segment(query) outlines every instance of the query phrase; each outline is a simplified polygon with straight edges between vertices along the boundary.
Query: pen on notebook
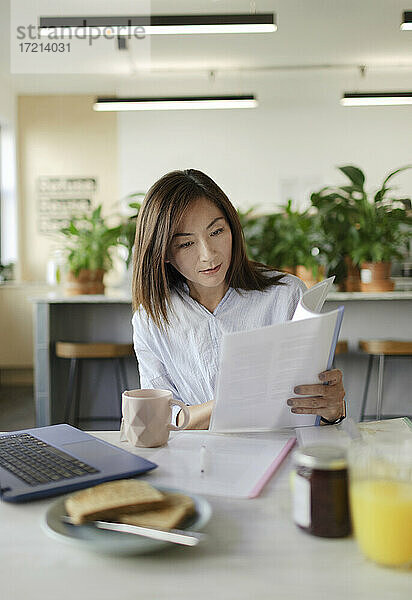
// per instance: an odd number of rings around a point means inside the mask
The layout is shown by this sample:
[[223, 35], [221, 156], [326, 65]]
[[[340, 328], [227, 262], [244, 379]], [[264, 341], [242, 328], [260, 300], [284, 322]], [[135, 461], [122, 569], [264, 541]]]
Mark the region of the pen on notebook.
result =
[[200, 472], [202, 476], [205, 472], [206, 464], [206, 447], [203, 443], [200, 449]]

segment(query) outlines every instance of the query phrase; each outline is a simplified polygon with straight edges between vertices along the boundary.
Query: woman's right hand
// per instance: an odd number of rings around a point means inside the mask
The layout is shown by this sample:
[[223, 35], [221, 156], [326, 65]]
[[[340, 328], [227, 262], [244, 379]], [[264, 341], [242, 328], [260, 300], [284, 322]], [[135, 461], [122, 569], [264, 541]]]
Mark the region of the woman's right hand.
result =
[[[185, 429], [200, 430], [204, 430], [209, 428], [210, 420], [212, 412], [214, 407], [215, 402], [213, 398], [212, 400], [201, 404], [188, 407], [190, 415], [190, 420], [188, 424]], [[177, 417], [177, 425], [180, 426], [184, 423], [184, 416], [181, 410]]]

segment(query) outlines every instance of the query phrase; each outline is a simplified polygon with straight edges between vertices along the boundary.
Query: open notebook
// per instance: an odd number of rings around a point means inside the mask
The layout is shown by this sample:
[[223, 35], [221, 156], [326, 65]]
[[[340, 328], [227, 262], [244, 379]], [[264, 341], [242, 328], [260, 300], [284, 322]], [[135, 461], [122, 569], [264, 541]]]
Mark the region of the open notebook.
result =
[[334, 276], [321, 282], [304, 293], [296, 309], [293, 320], [253, 330], [227, 334], [223, 337], [219, 371], [215, 397], [216, 402], [211, 421], [210, 430], [218, 432], [263, 431], [314, 424], [315, 416], [292, 414], [286, 403], [287, 399], [294, 396], [294, 387], [300, 384], [319, 383], [318, 373], [331, 368], [343, 315], [343, 307], [323, 314], [319, 313], [333, 282]]
[[296, 441], [295, 436], [281, 440], [275, 439], [268, 434], [257, 434], [225, 435], [202, 431], [185, 432], [181, 434], [176, 434], [171, 438], [166, 446], [151, 454], [151, 458], [158, 464], [158, 469], [148, 477], [148, 482], [185, 490], [189, 492], [230, 497], [256, 498], [284, 460]]

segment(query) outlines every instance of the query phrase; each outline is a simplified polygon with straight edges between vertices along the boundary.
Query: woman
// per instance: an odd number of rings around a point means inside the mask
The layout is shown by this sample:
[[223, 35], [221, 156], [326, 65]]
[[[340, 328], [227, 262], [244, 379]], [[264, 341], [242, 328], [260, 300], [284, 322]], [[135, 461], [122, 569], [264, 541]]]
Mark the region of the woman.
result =
[[[139, 213], [136, 229], [133, 274], [133, 321], [134, 346], [139, 365], [141, 387], [170, 389], [174, 396], [189, 406], [191, 430], [208, 428], [214, 402], [213, 396], [219, 362], [220, 343], [224, 333], [258, 328], [291, 319], [306, 286], [298, 278], [280, 273], [265, 265], [249, 260], [246, 255], [243, 233], [236, 210], [224, 193], [212, 179], [200, 171], [191, 169], [167, 173], [149, 189]], [[292, 413], [319, 415], [325, 423], [341, 421], [345, 414], [342, 373], [337, 369], [319, 374], [320, 384], [296, 386], [294, 392], [308, 397], [288, 399]]]

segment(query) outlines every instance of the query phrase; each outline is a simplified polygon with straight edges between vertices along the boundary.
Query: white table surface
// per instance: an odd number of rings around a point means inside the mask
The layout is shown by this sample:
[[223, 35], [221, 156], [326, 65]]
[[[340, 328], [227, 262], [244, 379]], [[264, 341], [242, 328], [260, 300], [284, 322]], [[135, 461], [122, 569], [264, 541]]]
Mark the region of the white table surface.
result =
[[[173, 547], [157, 554], [122, 558], [97, 554], [82, 550], [81, 546], [66, 545], [49, 537], [41, 527], [45, 512], [53, 499], [21, 504], [0, 503], [0, 599], [5, 600], [41, 599], [46, 600], [137, 600], [187, 600], [256, 600], [274, 599], [323, 600], [385, 600], [410, 599], [412, 595], [412, 571], [397, 571], [377, 566], [362, 557], [353, 538], [334, 540], [316, 538], [299, 530], [291, 521], [288, 476], [291, 462], [288, 458], [259, 498], [251, 500], [208, 497], [213, 509], [213, 515], [205, 530], [209, 537], [207, 542], [196, 548]], [[100, 432], [94, 434], [114, 444], [120, 445], [118, 432]], [[153, 450], [132, 449], [139, 454], [149, 458]]]

